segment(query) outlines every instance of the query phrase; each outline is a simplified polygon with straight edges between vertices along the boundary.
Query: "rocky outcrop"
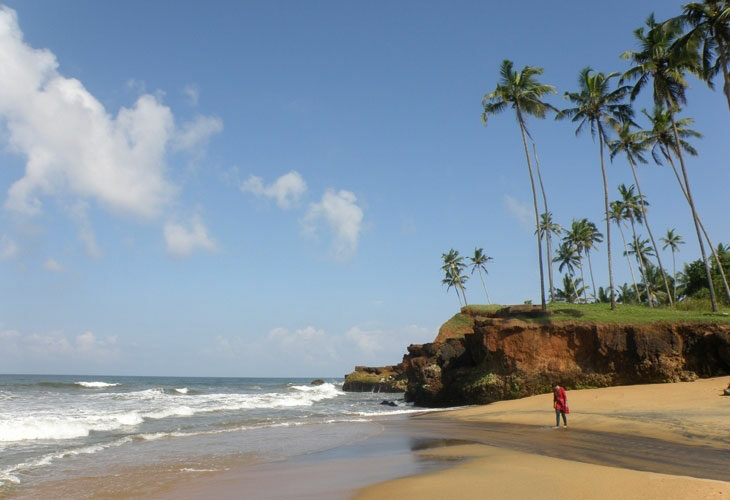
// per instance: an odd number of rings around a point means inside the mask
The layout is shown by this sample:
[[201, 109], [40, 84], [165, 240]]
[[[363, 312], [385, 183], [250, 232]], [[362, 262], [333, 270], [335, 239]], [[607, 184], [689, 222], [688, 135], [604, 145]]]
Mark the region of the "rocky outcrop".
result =
[[343, 387], [343, 391], [358, 392], [379, 392], [392, 393], [405, 392], [407, 386], [403, 364], [390, 366], [375, 367], [356, 366], [354, 372], [346, 375]]
[[473, 333], [428, 344], [410, 346], [402, 364], [407, 380], [406, 400], [421, 406], [445, 406], [467, 404], [479, 404], [549, 392], [555, 382], [570, 388], [597, 387], [613, 385], [691, 380], [695, 378], [730, 374], [730, 325], [678, 323], [658, 323], [643, 325], [600, 324], [580, 322], [525, 321], [509, 317], [515, 312], [502, 312], [491, 317], [474, 317]]

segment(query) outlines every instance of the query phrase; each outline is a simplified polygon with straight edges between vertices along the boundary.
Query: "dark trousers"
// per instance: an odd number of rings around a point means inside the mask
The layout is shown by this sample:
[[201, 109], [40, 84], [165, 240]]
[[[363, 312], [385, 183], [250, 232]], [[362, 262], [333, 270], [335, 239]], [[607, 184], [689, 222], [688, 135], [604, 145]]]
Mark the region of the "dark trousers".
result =
[[559, 427], [560, 423], [560, 416], [562, 415], [563, 422], [566, 427], [567, 425], [567, 421], [565, 412], [561, 410], [556, 410], [556, 427]]

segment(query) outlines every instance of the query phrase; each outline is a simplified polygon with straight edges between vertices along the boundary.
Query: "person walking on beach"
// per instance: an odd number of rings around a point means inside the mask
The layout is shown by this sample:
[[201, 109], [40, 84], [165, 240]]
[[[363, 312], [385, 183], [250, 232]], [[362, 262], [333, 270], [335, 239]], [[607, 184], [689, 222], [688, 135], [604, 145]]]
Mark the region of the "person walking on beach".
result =
[[553, 403], [556, 414], [556, 428], [560, 428], [560, 416], [562, 415], [563, 422], [564, 424], [564, 428], [567, 428], [567, 419], [565, 415], [569, 413], [569, 409], [567, 403], [567, 396], [566, 392], [564, 388], [557, 383], [554, 388], [553, 397], [554, 395], [554, 403]]

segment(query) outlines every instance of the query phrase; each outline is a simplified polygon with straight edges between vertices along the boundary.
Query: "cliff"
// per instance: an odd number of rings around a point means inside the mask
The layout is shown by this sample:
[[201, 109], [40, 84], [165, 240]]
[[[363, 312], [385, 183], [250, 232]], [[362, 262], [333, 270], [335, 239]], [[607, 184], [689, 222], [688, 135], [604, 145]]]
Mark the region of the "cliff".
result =
[[391, 393], [406, 392], [407, 386], [404, 364], [399, 365], [376, 367], [355, 366], [355, 371], [346, 376], [343, 386], [343, 391], [358, 392], [380, 392]]
[[634, 324], [559, 319], [551, 315], [544, 316], [538, 309], [531, 307], [512, 307], [476, 314], [468, 310], [461, 312], [471, 320], [471, 329], [465, 328], [465, 318], [458, 318], [460, 332], [445, 331], [443, 326], [434, 342], [421, 345], [411, 345], [398, 368], [407, 380], [405, 398], [420, 406], [443, 406], [490, 403], [497, 400], [518, 398], [550, 391], [556, 382], [569, 388], [597, 387], [628, 384], [676, 381], [730, 374], [730, 324], [707, 321], [662, 321]]

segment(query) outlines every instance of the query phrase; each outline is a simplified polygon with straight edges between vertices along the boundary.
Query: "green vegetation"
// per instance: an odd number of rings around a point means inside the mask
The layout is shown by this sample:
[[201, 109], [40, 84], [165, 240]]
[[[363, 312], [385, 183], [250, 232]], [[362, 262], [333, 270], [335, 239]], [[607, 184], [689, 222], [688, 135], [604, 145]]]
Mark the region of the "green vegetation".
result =
[[[440, 327], [436, 340], [437, 341], [443, 341], [450, 338], [462, 338], [464, 334], [473, 332], [474, 324], [474, 318], [470, 315], [462, 313], [457, 313]], [[500, 306], [467, 306], [461, 310], [469, 310], [482, 307], [492, 309], [496, 311]]]
[[[615, 312], [611, 310], [608, 303], [575, 304], [553, 303], [548, 305], [548, 315], [540, 317], [533, 317], [517, 314], [515, 318], [530, 322], [547, 323], [576, 322], [618, 324], [647, 324], [659, 322], [723, 323], [730, 324], [730, 307], [716, 313], [706, 312], [707, 301], [687, 301], [678, 304], [676, 308], [662, 307], [648, 308], [639, 304], [617, 304]], [[467, 309], [482, 312], [481, 315], [488, 316], [489, 311], [480, 308], [490, 307], [492, 313], [501, 306], [472, 306]]]

